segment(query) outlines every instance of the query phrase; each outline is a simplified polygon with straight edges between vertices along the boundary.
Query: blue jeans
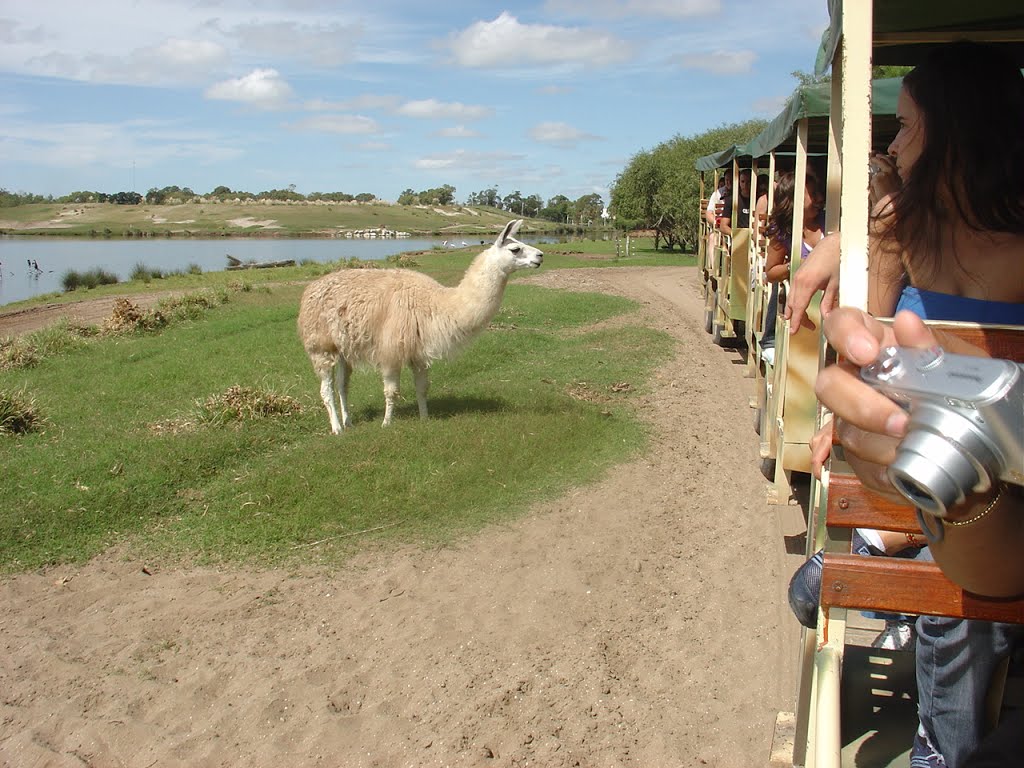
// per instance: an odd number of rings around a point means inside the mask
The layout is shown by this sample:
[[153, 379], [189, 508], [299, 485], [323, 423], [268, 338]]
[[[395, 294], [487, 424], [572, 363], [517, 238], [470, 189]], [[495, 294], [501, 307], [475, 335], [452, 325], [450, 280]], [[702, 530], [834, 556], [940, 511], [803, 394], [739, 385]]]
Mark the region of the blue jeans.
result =
[[[1010, 624], [929, 616], [920, 616], [917, 621], [916, 670], [920, 719], [932, 743], [945, 759], [949, 768], [958, 768], [979, 746], [987, 728], [985, 704], [993, 673], [1000, 661], [1009, 656], [1020, 641], [1024, 640], [1024, 625]], [[923, 548], [921, 560], [932, 560], [930, 550]]]

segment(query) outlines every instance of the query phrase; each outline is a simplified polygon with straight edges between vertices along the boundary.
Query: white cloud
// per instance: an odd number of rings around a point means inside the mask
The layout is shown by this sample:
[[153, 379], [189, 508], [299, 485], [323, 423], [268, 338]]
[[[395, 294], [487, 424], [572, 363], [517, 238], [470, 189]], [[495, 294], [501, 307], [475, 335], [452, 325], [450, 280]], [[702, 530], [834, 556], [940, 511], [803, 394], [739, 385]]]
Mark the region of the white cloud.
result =
[[755, 51], [747, 50], [728, 51], [716, 50], [718, 51], [683, 54], [675, 57], [674, 61], [685, 69], [701, 70], [720, 75], [732, 75], [748, 73], [752, 71], [754, 62], [758, 59]]
[[495, 20], [477, 22], [449, 39], [448, 45], [458, 64], [472, 68], [513, 68], [553, 64], [601, 65], [623, 60], [630, 55], [628, 44], [609, 34], [593, 29], [544, 25], [524, 25], [504, 10]]
[[395, 111], [399, 103], [399, 97], [390, 95], [365, 94], [343, 101], [329, 101], [321, 99], [314, 99], [306, 102], [303, 107], [309, 111], [357, 111], [376, 110]]
[[721, 0], [547, 0], [545, 7], [546, 11], [589, 18], [595, 16], [619, 18], [640, 16], [677, 19], [718, 14], [721, 10]]
[[431, 119], [448, 119], [475, 120], [490, 117], [493, 113], [493, 109], [487, 107], [466, 105], [459, 102], [441, 102], [434, 99], [426, 99], [406, 102], [399, 107], [397, 113], [409, 117]]
[[295, 128], [302, 130], [349, 135], [375, 134], [380, 131], [378, 123], [371, 118], [359, 115], [320, 115], [302, 120], [295, 124]]
[[134, 49], [122, 55], [91, 52], [79, 57], [58, 51], [51, 51], [28, 58], [25, 63], [32, 73], [91, 82], [121, 84], [164, 86], [186, 83], [198, 83], [208, 78], [210, 71], [223, 67], [229, 59], [228, 51], [218, 43], [200, 39], [170, 38], [153, 45]]
[[30, 28], [26, 28], [13, 19], [7, 18], [0, 18], [0, 43], [7, 45], [26, 43], [34, 44], [44, 42], [46, 35], [42, 26], [37, 26]]
[[268, 110], [283, 108], [292, 95], [292, 89], [275, 69], [257, 69], [240, 78], [230, 79], [210, 86], [204, 94], [207, 99], [233, 101]]
[[439, 130], [434, 134], [440, 137], [447, 138], [475, 138], [481, 135], [479, 132], [462, 125], [447, 127]]
[[167, 161], [186, 161], [191, 163], [208, 164], [235, 159], [243, 154], [242, 150], [224, 142], [217, 136], [208, 132], [191, 130], [164, 122], [135, 120], [122, 123], [57, 123], [5, 122], [0, 130], [4, 138], [0, 144], [0, 163], [21, 163], [28, 157], [47, 167], [73, 169], [92, 167], [127, 167], [134, 163], [140, 168], [154, 166]]
[[505, 175], [508, 164], [519, 163], [526, 159], [525, 155], [503, 152], [472, 152], [462, 149], [446, 153], [436, 153], [418, 159], [413, 163], [417, 169], [426, 170], [448, 169], [474, 172], [478, 173], [485, 172], [495, 175]]
[[199, 67], [210, 67], [219, 65], [227, 59], [227, 53], [223, 46], [207, 40], [189, 40], [178, 38], [171, 38], [152, 49], [153, 58], [162, 63], [172, 66]]
[[320, 67], [331, 68], [346, 64], [354, 58], [353, 53], [364, 32], [361, 24], [299, 24], [287, 21], [270, 21], [261, 23], [244, 23], [224, 30], [224, 34], [237, 40], [241, 49], [250, 54], [262, 57], [282, 56], [308, 62]]
[[534, 126], [529, 133], [530, 137], [537, 142], [563, 147], [572, 147], [583, 141], [599, 140], [600, 137], [581, 131], [565, 123], [559, 122], [543, 122]]
[[560, 96], [572, 93], [573, 88], [569, 86], [559, 85], [548, 85], [537, 89], [540, 94], [547, 96]]

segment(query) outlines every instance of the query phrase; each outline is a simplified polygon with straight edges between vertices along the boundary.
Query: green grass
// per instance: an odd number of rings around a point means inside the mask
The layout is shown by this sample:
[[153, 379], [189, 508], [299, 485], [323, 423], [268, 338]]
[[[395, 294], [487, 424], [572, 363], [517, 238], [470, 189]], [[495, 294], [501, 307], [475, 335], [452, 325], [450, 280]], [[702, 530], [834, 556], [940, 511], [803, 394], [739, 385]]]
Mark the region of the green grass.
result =
[[[418, 420], [410, 374], [403, 374], [403, 395], [391, 428], [382, 431], [383, 392], [376, 372], [357, 370], [351, 388], [354, 428], [332, 437], [313, 372], [297, 338], [295, 323], [301, 283], [236, 294], [198, 319], [183, 319], [156, 333], [94, 338], [85, 345], [63, 347], [30, 368], [0, 371], [0, 393], [15, 393], [44, 416], [42, 431], [0, 436], [0, 570], [9, 572], [86, 559], [120, 542], [136, 555], [189, 562], [243, 562], [256, 565], [340, 562], [362, 547], [387, 547], [402, 543], [444, 544], [479, 527], [518, 516], [534, 501], [591, 481], [609, 466], [635, 454], [645, 442], [645, 430], [633, 411], [633, 399], [647, 387], [653, 368], [672, 352], [666, 334], [621, 320], [613, 328], [594, 324], [633, 311], [633, 303], [616, 297], [560, 292], [512, 283], [493, 326], [456, 360], [432, 368], [429, 421]], [[265, 393], [295, 406], [257, 409], [262, 418], [220, 418], [216, 413], [226, 393]]]

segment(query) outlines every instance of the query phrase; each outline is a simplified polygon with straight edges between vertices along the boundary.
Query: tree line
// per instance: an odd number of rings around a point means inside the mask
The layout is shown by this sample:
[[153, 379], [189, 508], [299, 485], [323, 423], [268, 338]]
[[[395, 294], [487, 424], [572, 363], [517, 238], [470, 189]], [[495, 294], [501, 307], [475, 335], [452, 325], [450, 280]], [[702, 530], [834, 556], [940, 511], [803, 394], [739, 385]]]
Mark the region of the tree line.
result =
[[[296, 191], [295, 186], [252, 193], [219, 185], [205, 195], [196, 194], [191, 188], [175, 186], [151, 189], [144, 195], [126, 191], [107, 193], [95, 191], [76, 191], [60, 197], [11, 192], [0, 188], [0, 208], [37, 203], [77, 204], [90, 203], [108, 203], [122, 205], [137, 205], [144, 202], [150, 205], [178, 204], [196, 200], [228, 202], [249, 201], [372, 203], [379, 199], [371, 193], [315, 192], [305, 195]], [[559, 223], [587, 226], [599, 222], [605, 206], [602, 198], [597, 192], [573, 200], [559, 194], [546, 201], [536, 194], [525, 196], [517, 190], [501, 198], [496, 187], [469, 194], [464, 205], [491, 207], [527, 218], [540, 218]], [[456, 205], [455, 186], [446, 185], [417, 192], [406, 188], [396, 202], [400, 205]]]
[[[616, 178], [611, 190], [611, 207], [618, 227], [626, 230], [639, 228], [655, 230], [655, 247], [695, 249], [699, 234], [701, 188], [695, 165], [697, 158], [723, 150], [732, 145], [745, 143], [762, 131], [768, 123], [763, 120], [750, 120], [742, 123], [725, 125], [691, 136], [676, 136], [651, 149], [636, 153]], [[705, 188], [705, 194], [710, 194], [711, 188]]]

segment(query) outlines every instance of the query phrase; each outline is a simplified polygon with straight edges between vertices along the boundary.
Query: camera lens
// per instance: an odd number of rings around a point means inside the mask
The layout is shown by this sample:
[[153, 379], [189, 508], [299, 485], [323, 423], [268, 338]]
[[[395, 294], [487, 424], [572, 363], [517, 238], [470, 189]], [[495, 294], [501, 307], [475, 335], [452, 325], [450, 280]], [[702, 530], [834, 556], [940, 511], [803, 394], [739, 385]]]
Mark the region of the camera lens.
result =
[[899, 447], [895, 458], [889, 468], [889, 477], [895, 487], [915, 506], [936, 517], [944, 517], [948, 508], [962, 501], [968, 492], [978, 484], [980, 477], [975, 465], [956, 444], [933, 432], [924, 430], [917, 430], [909, 433]]

